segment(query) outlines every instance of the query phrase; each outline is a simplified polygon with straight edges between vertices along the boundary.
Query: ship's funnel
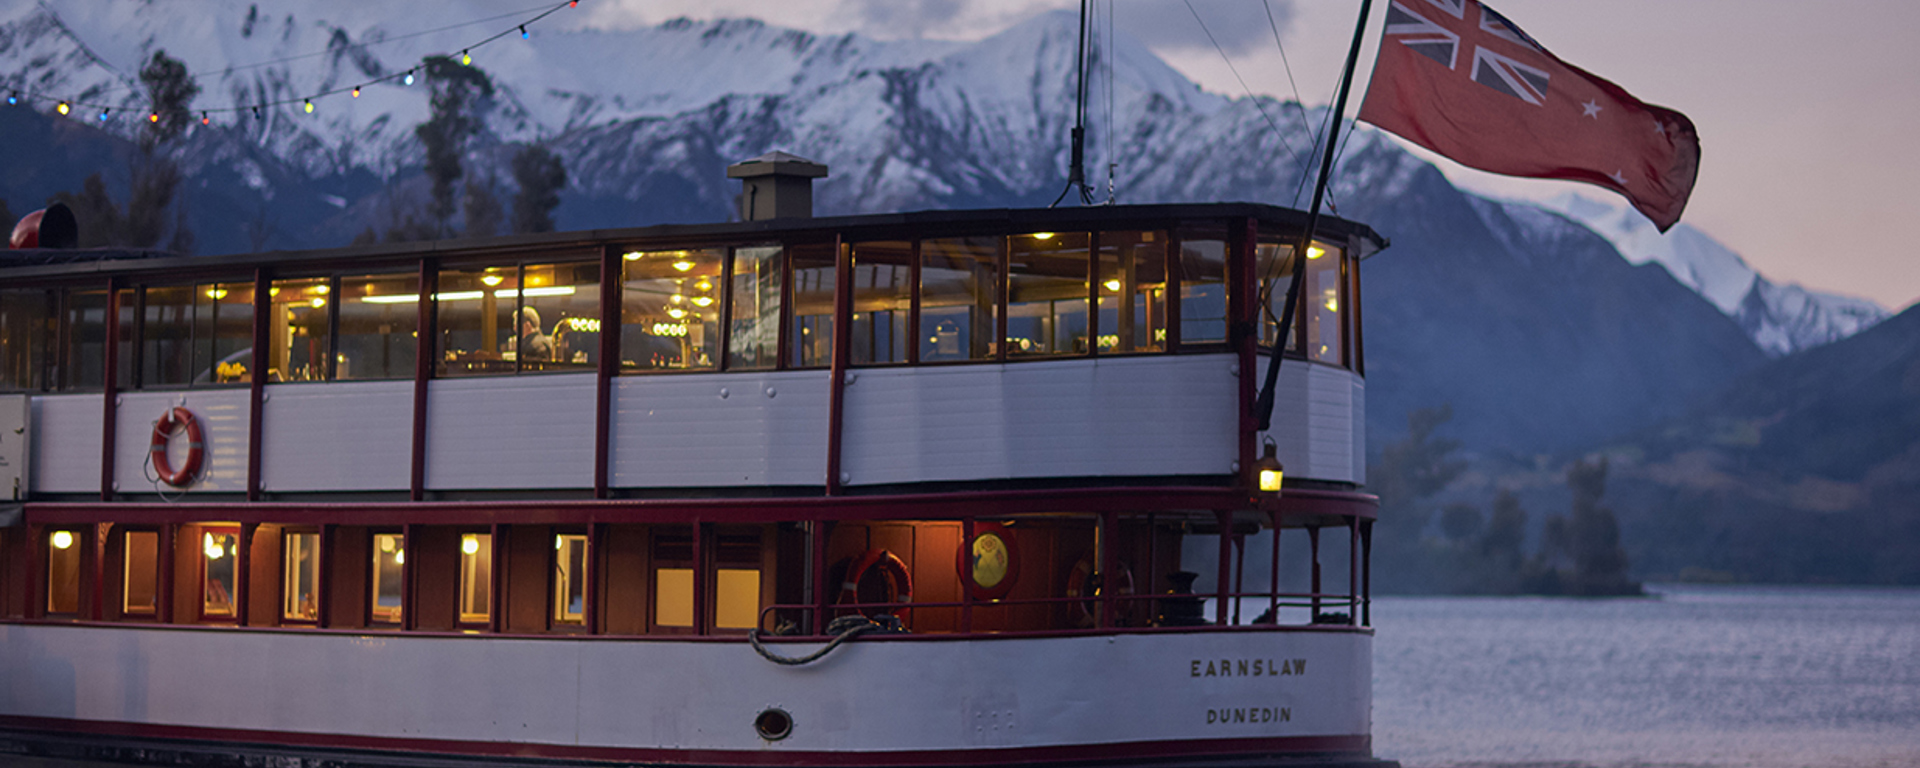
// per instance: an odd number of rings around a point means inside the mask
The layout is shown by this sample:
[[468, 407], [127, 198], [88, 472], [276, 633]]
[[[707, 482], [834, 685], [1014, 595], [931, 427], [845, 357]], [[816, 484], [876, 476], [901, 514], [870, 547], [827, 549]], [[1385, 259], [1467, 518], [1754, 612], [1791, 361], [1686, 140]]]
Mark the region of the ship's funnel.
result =
[[61, 203], [54, 203], [47, 208], [29, 213], [17, 223], [10, 236], [9, 245], [11, 249], [51, 248], [56, 249], [69, 249], [77, 247], [78, 231], [76, 219], [69, 208]]
[[812, 179], [828, 176], [827, 166], [781, 151], [772, 152], [728, 166], [728, 178], [739, 178], [744, 182], [740, 201], [740, 217], [747, 221], [781, 218], [803, 218], [812, 216]]

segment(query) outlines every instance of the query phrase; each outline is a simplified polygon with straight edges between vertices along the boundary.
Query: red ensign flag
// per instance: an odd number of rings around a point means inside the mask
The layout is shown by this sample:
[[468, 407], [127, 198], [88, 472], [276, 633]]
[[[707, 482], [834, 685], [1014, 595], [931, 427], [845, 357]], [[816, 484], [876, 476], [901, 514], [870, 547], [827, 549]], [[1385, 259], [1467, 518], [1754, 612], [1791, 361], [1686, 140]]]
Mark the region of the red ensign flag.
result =
[[1664, 232], [1680, 219], [1695, 180], [1700, 147], [1692, 122], [1679, 112], [1641, 102], [1617, 86], [1558, 59], [1500, 14], [1474, 0], [1396, 0], [1390, 4], [1384, 37], [1359, 118], [1468, 166], [1506, 175], [1577, 180], [1619, 191]]

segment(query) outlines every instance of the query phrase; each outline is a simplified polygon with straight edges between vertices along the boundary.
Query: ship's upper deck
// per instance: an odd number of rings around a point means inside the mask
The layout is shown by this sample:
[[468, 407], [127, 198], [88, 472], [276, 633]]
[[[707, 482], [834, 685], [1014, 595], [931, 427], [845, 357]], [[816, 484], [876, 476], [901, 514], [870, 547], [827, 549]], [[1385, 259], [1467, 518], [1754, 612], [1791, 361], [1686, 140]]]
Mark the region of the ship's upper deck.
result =
[[1275, 337], [1305, 213], [1257, 204], [1186, 204], [1058, 209], [954, 211], [653, 227], [206, 257], [112, 251], [15, 253], [0, 259], [0, 389], [31, 405], [34, 438], [21, 483], [24, 497], [134, 499], [181, 492], [151, 479], [148, 433], [163, 413], [183, 404], [205, 427], [205, 467], [184, 490], [213, 498], [282, 499], [349, 492], [360, 498], [635, 496], [714, 493], [793, 496], [1100, 484], [1244, 487], [1263, 441], [1273, 441], [1293, 483], [1351, 488], [1365, 477], [1358, 263], [1385, 243], [1363, 224], [1322, 219], [1286, 354], [1308, 363], [1284, 367], [1272, 434], [1257, 433], [1249, 417], [1252, 394]]

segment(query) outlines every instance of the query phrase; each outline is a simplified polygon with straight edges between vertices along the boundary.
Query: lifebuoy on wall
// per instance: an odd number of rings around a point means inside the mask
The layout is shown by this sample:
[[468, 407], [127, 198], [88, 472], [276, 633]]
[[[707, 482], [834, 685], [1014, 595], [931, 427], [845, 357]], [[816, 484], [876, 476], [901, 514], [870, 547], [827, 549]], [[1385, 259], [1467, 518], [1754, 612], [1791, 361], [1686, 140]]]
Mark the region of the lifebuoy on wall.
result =
[[[1070, 603], [1070, 618], [1077, 627], [1084, 628], [1095, 627], [1098, 623], [1097, 612], [1101, 602], [1097, 598], [1110, 583], [1116, 596], [1126, 596], [1134, 594], [1134, 585], [1130, 567], [1122, 561], [1110, 580], [1095, 572], [1093, 566], [1092, 555], [1088, 554], [1078, 560], [1069, 574], [1065, 596], [1072, 598], [1087, 598]], [[1131, 626], [1131, 601], [1120, 601], [1115, 604], [1115, 626]]]
[[[835, 604], [857, 604], [862, 602], [859, 596], [859, 585], [868, 572], [878, 567], [888, 581], [889, 599], [878, 602], [899, 603], [911, 603], [912, 586], [910, 573], [903, 560], [890, 551], [883, 549], [869, 549], [851, 562]], [[909, 608], [903, 606], [896, 608], [874, 608], [870, 614], [862, 609], [861, 613], [871, 616], [890, 613], [904, 620]]]
[[[185, 488], [196, 480], [203, 462], [205, 445], [202, 432], [193, 413], [183, 406], [176, 406], [167, 411], [154, 425], [150, 445], [150, 460], [156, 475], [160, 481], [177, 488]], [[168, 447], [172, 437], [183, 430], [188, 440], [187, 456], [178, 469], [173, 468], [168, 457]]]

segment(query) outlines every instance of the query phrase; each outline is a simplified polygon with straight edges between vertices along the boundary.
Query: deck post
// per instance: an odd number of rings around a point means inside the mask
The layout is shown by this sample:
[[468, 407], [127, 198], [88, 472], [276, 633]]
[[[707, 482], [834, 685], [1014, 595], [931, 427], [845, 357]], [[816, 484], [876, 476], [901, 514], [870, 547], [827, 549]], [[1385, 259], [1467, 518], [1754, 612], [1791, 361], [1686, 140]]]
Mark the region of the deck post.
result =
[[1255, 379], [1259, 374], [1257, 350], [1260, 315], [1255, 298], [1260, 290], [1256, 283], [1255, 246], [1257, 239], [1257, 221], [1248, 216], [1230, 234], [1227, 268], [1229, 275], [1227, 316], [1230, 322], [1229, 340], [1236, 355], [1236, 390], [1238, 425], [1236, 460], [1238, 486], [1251, 488], [1257, 473], [1254, 469], [1259, 428], [1253, 406], [1256, 396]]
[[[252, 348], [255, 352], [249, 379], [249, 418], [248, 427], [249, 441], [247, 457], [246, 498], [248, 502], [259, 502], [262, 497], [263, 418], [265, 391], [272, 355], [262, 351], [270, 349], [271, 289], [269, 273], [265, 267], [255, 269], [253, 286]], [[247, 623], [243, 618], [239, 623], [243, 626]], [[244, 605], [237, 608], [244, 611]]]
[[337, 524], [325, 523], [320, 526], [318, 539], [319, 543], [320, 577], [315, 585], [317, 594], [316, 621], [318, 627], [332, 627], [332, 619], [333, 591], [330, 587], [335, 564], [334, 541], [337, 534]]
[[[962, 601], [959, 632], [968, 633], [972, 631], [973, 606], [973, 592], [974, 576], [971, 568], [965, 568], [962, 573], [961, 596]], [[961, 554], [963, 562], [971, 559], [971, 549], [976, 529], [976, 520], [970, 517], [962, 520], [962, 531]]]
[[620, 300], [622, 260], [615, 247], [606, 245], [602, 250], [600, 264], [600, 325], [598, 359], [596, 369], [594, 499], [608, 499], [611, 431], [610, 416], [612, 408], [612, 382], [619, 369]]
[[249, 626], [251, 616], [250, 607], [252, 596], [251, 578], [252, 558], [252, 543], [258, 524], [249, 522], [241, 525], [237, 541], [234, 564], [236, 573], [234, 596], [236, 625], [242, 627]]
[[91, 561], [83, 571], [91, 573], [88, 606], [84, 614], [94, 621], [102, 621], [105, 615], [104, 604], [106, 569], [105, 544], [112, 528], [112, 523], [96, 523], [88, 527], [89, 539], [85, 557]]
[[[417, 607], [415, 598], [418, 586], [416, 577], [420, 554], [416, 551], [415, 556], [406, 558], [402, 564], [401, 587], [401, 598], [402, 614], [401, 627], [402, 631], [412, 631], [417, 625]], [[404, 552], [415, 544], [415, 525], [410, 523], [402, 526], [402, 539], [399, 551]]]
[[[177, 524], [168, 523], [161, 525], [157, 556], [159, 568], [156, 602], [156, 617], [161, 624], [173, 623], [174, 617], [174, 568]], [[323, 589], [322, 594], [323, 600], [326, 594]]]
[[832, 496], [841, 494], [845, 379], [850, 360], [853, 279], [850, 251], [837, 233], [834, 240], [835, 258], [835, 288], [833, 337], [830, 364], [829, 430], [825, 495]]
[[1363, 626], [1371, 626], [1370, 617], [1370, 568], [1372, 521], [1366, 521], [1361, 524], [1361, 543], [1362, 569], [1361, 621]]
[[430, 382], [435, 364], [435, 318], [433, 297], [437, 291], [437, 273], [433, 259], [422, 259], [419, 266], [417, 311], [416, 364], [412, 409], [412, 435], [410, 459], [410, 501], [423, 501], [425, 489], [425, 469], [427, 458], [427, 412]]
[[[115, 460], [118, 394], [119, 300], [121, 277], [109, 277], [107, 281], [107, 308], [104, 320], [105, 328], [104, 369], [102, 388], [103, 424], [100, 501], [111, 502], [115, 495]], [[63, 332], [69, 324], [64, 313], [60, 317]]]
[[1217, 594], [1216, 607], [1216, 624], [1227, 625], [1229, 616], [1228, 612], [1230, 568], [1232, 557], [1232, 529], [1233, 515], [1232, 511], [1215, 511], [1219, 532], [1218, 563], [1216, 590]]
[[1349, 610], [1348, 625], [1357, 625], [1359, 618], [1359, 584], [1358, 565], [1359, 561], [1358, 526], [1358, 518], [1348, 518], [1349, 546], [1349, 583], [1348, 587], [1349, 597]]
[[1322, 567], [1320, 559], [1319, 534], [1319, 526], [1308, 526], [1307, 531], [1309, 536], [1311, 568], [1311, 623], [1318, 620], [1322, 605], [1321, 597], [1322, 587]]
[[1268, 614], [1275, 624], [1279, 623], [1280, 570], [1281, 548], [1281, 515], [1277, 508], [1270, 513], [1272, 529], [1271, 558], [1270, 565], [1270, 602]]
[[811, 539], [810, 543], [812, 566], [810, 576], [813, 586], [812, 635], [823, 635], [828, 622], [826, 615], [829, 603], [826, 559], [832, 527], [831, 522], [817, 519], [812, 521], [809, 528]]
[[708, 616], [707, 603], [709, 598], [708, 579], [710, 560], [708, 553], [712, 537], [708, 534], [709, 524], [696, 518], [692, 526], [693, 532], [693, 611], [694, 633], [698, 635], [708, 634]]
[[1102, 512], [1100, 520], [1101, 529], [1099, 541], [1101, 542], [1099, 567], [1101, 574], [1099, 628], [1116, 627], [1114, 590], [1118, 588], [1118, 512], [1110, 509]]

